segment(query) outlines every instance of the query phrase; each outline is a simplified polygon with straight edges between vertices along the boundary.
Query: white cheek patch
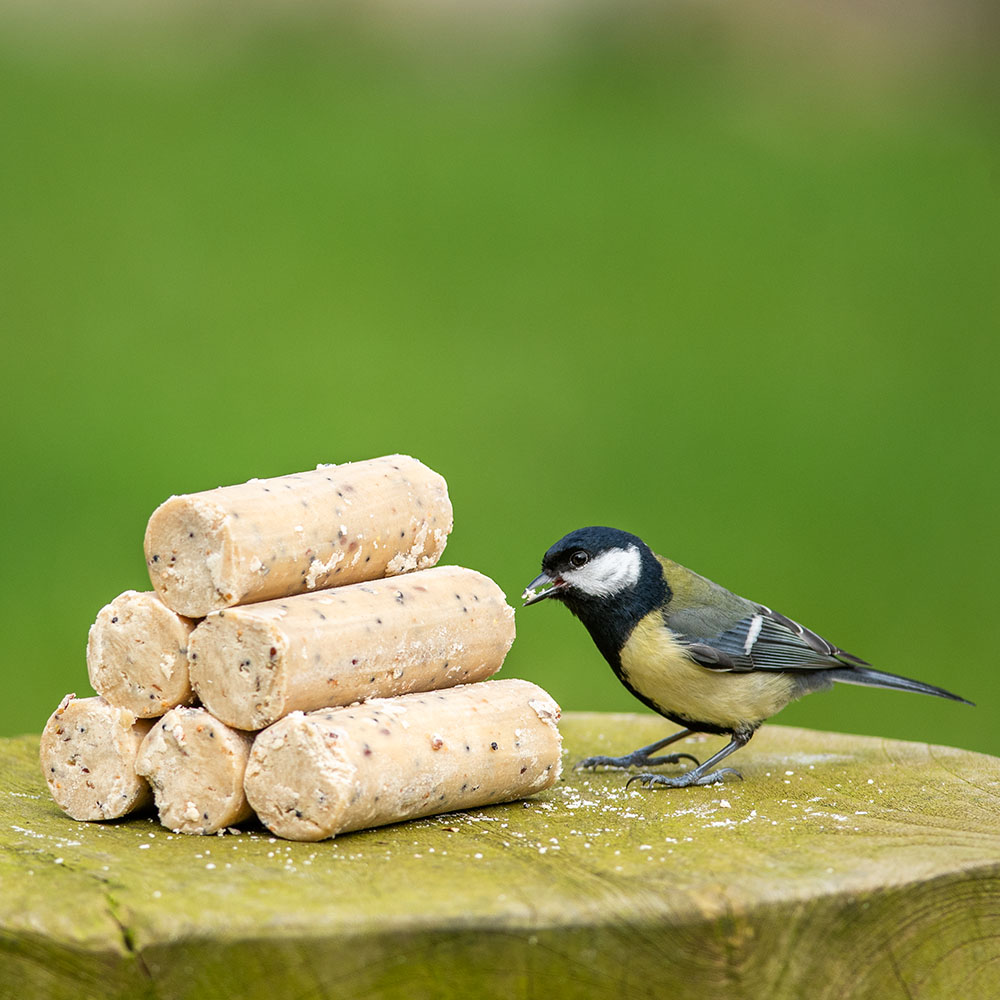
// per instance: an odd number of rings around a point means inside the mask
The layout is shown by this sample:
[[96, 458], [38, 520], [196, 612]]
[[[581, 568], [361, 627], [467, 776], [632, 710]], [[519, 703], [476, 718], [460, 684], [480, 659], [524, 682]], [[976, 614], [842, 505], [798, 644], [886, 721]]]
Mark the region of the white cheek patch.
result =
[[600, 554], [582, 567], [565, 571], [561, 575], [565, 583], [592, 597], [608, 597], [636, 584], [639, 580], [641, 569], [641, 556], [637, 547], [633, 545], [626, 549], [613, 549]]

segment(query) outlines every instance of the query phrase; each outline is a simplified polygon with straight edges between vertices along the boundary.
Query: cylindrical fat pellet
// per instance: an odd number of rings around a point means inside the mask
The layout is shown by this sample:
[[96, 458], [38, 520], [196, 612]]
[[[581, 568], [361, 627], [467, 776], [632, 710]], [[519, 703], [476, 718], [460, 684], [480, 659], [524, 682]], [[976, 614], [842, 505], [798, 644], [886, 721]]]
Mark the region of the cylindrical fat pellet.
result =
[[123, 593], [100, 611], [89, 632], [87, 647], [87, 662], [90, 681], [95, 690], [112, 704], [131, 710], [139, 717], [159, 717], [171, 708], [191, 702], [194, 697], [188, 673], [187, 649], [188, 639], [195, 622], [174, 612], [161, 602], [155, 593], [130, 590]]
[[439, 560], [452, 526], [452, 509], [444, 478], [415, 459], [399, 454], [366, 461], [318, 467], [315, 471], [260, 480], [167, 499], [151, 516], [145, 536], [145, 553], [152, 583], [161, 600], [180, 614], [199, 618], [215, 610], [359, 581], [376, 579], [434, 565]]
[[167, 713], [151, 730], [142, 743], [136, 763], [137, 772], [147, 778], [152, 787], [161, 824], [178, 833], [210, 834], [249, 818], [252, 814], [243, 787], [245, 769], [253, 737], [226, 726], [203, 708], [175, 708]]
[[441, 566], [388, 580], [376, 581], [212, 613], [193, 631], [189, 643], [189, 665], [193, 686], [204, 705], [227, 724], [246, 730], [259, 730], [295, 710], [308, 711], [379, 696], [383, 697], [447, 687], [484, 679], [498, 671], [515, 636], [514, 613], [500, 588], [489, 577], [462, 567]]
[[128, 709], [113, 706], [100, 697], [77, 698], [69, 693], [48, 720], [40, 739], [40, 763], [52, 797], [61, 809], [75, 820], [98, 820], [115, 819], [152, 802], [152, 795], [148, 784], [136, 771], [136, 759], [141, 743], [153, 724], [151, 720], [138, 718]]
[[560, 708], [546, 692], [527, 681], [512, 679], [465, 685], [440, 692], [413, 694], [307, 714], [293, 713], [256, 736], [245, 778], [248, 799], [260, 818], [276, 835], [297, 840], [319, 840], [347, 831], [522, 798], [553, 785], [561, 770], [561, 742], [557, 724]]

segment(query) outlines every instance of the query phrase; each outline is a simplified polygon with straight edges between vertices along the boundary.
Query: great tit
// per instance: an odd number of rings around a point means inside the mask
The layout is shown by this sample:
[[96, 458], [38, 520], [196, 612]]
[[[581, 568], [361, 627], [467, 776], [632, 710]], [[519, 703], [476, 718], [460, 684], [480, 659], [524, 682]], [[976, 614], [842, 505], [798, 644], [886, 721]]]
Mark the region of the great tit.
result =
[[[761, 604], [746, 599], [668, 559], [658, 556], [636, 535], [609, 527], [586, 527], [567, 534], [544, 554], [541, 572], [522, 594], [526, 607], [547, 598], [562, 602], [583, 624], [625, 688], [651, 708], [684, 729], [622, 757], [594, 756], [579, 762], [578, 767], [646, 767], [689, 759], [697, 766], [679, 775], [645, 772], [632, 776], [646, 787], [710, 785], [739, 772], [730, 767], [712, 768], [749, 741], [760, 724], [794, 699], [840, 682], [923, 693], [973, 704], [941, 688], [878, 670], [794, 621]], [[652, 755], [694, 731], [730, 736], [730, 743], [704, 763], [687, 754]]]

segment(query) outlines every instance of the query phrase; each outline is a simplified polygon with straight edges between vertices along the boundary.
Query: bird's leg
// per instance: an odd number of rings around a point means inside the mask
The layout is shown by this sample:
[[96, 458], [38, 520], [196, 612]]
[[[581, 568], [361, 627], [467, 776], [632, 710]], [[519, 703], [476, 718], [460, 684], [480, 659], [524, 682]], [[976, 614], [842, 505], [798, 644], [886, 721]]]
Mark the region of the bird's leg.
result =
[[647, 746], [638, 749], [622, 757], [595, 756], [584, 759], [577, 764], [575, 769], [603, 766], [621, 768], [628, 768], [634, 766], [652, 766], [676, 763], [685, 758], [692, 760], [696, 766], [700, 763], [695, 757], [687, 753], [676, 753], [655, 757], [649, 756], [666, 746], [691, 734], [692, 730], [684, 729]]
[[676, 776], [670, 776], [657, 773], [641, 773], [629, 778], [626, 787], [633, 781], [638, 781], [645, 787], [685, 787], [697, 785], [709, 785], [722, 781], [726, 775], [734, 775], [742, 780], [740, 772], [728, 767], [712, 770], [713, 766], [748, 743], [752, 733], [735, 733], [730, 743], [704, 763], [688, 771]]

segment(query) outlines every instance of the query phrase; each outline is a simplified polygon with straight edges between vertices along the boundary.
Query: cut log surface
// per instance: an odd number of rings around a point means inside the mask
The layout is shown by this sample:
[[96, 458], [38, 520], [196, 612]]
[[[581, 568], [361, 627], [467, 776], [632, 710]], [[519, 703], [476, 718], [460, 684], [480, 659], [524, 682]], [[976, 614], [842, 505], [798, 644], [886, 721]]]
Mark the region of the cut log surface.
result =
[[[575, 772], [572, 764], [590, 753], [623, 753], [667, 734], [663, 720], [645, 715], [567, 713], [561, 725], [567, 750], [563, 777], [554, 788], [524, 802], [441, 816], [312, 843], [283, 842], [251, 822], [237, 835], [192, 838], [169, 833], [151, 813], [108, 823], [75, 823], [51, 802], [39, 769], [37, 736], [0, 741], [0, 998], [97, 998], [468, 998], [759, 998], [920, 1000], [1000, 997], [1000, 759], [950, 748], [773, 726], [765, 727], [734, 761], [746, 779], [703, 788], [644, 790], [619, 771]], [[711, 736], [676, 745], [703, 760], [723, 743]]]

